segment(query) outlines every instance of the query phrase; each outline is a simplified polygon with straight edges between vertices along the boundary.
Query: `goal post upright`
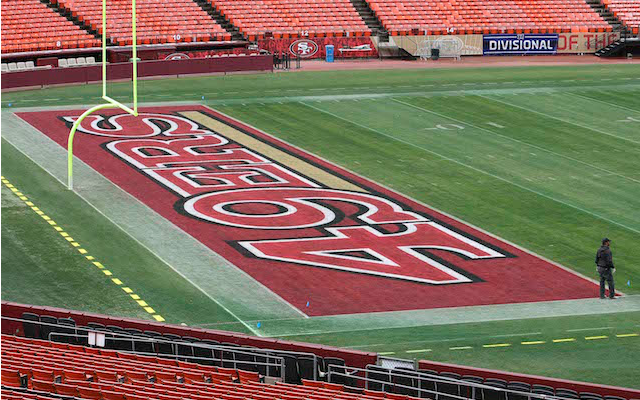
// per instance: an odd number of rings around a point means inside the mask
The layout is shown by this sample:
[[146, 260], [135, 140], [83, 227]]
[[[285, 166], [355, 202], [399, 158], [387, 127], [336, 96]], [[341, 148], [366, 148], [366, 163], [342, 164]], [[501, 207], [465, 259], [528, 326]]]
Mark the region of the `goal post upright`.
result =
[[136, 12], [136, 0], [132, 0], [132, 71], [133, 93], [133, 109], [112, 98], [107, 95], [107, 0], [102, 0], [102, 97], [107, 103], [97, 105], [87, 110], [74, 121], [69, 134], [68, 141], [67, 167], [68, 171], [68, 176], [67, 185], [69, 190], [73, 190], [73, 140], [78, 127], [87, 116], [99, 110], [109, 108], [118, 108], [134, 116], [138, 116], [137, 87], [137, 55]]

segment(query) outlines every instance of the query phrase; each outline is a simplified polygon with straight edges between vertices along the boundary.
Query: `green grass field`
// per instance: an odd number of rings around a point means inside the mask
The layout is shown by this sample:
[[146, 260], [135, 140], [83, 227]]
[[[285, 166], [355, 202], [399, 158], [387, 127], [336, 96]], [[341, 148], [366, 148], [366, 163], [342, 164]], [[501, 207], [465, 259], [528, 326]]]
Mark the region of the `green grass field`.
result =
[[[616, 287], [629, 295], [640, 294], [640, 148], [640, 66], [634, 65], [609, 66], [453, 69], [262, 74], [139, 82], [141, 102], [189, 101], [208, 105], [304, 149], [590, 277], [595, 278], [593, 256], [602, 236], [610, 236], [617, 268]], [[284, 338], [371, 350], [403, 358], [421, 358], [638, 388], [640, 337], [624, 335], [640, 332], [640, 311], [618, 313], [401, 328], [381, 328], [374, 325], [364, 329], [309, 335], [287, 334]], [[68, 232], [170, 323], [181, 323], [248, 332], [240, 322], [147, 249], [7, 142], [2, 140], [2, 175]], [[76, 251], [48, 224], [4, 186], [2, 190], [2, 300], [48, 305], [148, 319], [150, 315]], [[2, 96], [3, 114], [19, 107], [98, 103], [99, 85], [8, 93]], [[125, 101], [129, 84], [110, 84], [110, 93]], [[567, 337], [576, 341], [553, 342]], [[483, 347], [503, 343], [505, 347]]]

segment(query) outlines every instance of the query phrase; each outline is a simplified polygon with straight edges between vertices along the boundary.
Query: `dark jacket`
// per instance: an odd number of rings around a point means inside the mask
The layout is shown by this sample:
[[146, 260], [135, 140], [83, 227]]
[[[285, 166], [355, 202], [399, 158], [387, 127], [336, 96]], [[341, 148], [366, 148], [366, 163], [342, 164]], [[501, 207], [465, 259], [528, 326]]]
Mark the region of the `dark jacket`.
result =
[[596, 255], [595, 262], [598, 267], [607, 268], [615, 268], [612, 259], [612, 253], [609, 246], [602, 245], [598, 250]]

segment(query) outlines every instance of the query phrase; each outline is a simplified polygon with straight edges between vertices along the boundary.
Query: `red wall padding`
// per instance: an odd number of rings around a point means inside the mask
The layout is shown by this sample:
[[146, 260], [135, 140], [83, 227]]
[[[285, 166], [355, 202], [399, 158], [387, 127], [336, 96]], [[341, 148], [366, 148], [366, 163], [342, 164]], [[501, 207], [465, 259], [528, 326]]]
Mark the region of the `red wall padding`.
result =
[[[248, 71], [271, 71], [273, 67], [273, 58], [269, 55], [259, 56], [227, 57], [167, 61], [163, 60], [143, 61], [138, 63], [138, 77], [169, 76], [212, 73]], [[98, 82], [102, 79], [101, 64], [81, 67], [63, 68], [2, 73], [2, 89], [8, 89], [24, 87], [32, 87], [63, 84]], [[131, 63], [113, 63], [107, 65], [107, 80], [130, 79], [132, 72]]]

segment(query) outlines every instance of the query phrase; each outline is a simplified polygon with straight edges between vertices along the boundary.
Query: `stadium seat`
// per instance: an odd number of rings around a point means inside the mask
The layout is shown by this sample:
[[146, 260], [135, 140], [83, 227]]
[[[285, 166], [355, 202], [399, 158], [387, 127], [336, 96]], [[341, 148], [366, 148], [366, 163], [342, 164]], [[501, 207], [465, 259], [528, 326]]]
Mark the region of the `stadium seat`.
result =
[[565, 31], [586, 32], [598, 32], [611, 31], [612, 27], [607, 23], [582, 0], [567, 0], [560, 2], [553, 0], [469, 0], [462, 2], [447, 0], [437, 3], [432, 3], [415, 0], [367, 0], [370, 6], [387, 30], [393, 35], [459, 34], [474, 33], [539, 33], [543, 32], [558, 33]]
[[2, 54], [11, 53], [50, 50], [64, 48], [77, 47], [79, 42], [87, 43], [88, 47], [99, 46], [100, 41], [96, 39], [92, 35], [40, 1], [36, 0], [7, 0], [2, 2]]
[[1, 70], [2, 72], [6, 72], [10, 69], [8, 69], [8, 65], [6, 63], [2, 63], [1, 66]]
[[18, 371], [4, 368], [1, 371], [1, 383], [3, 386], [20, 387], [22, 386], [22, 380], [20, 375]]
[[603, 0], [603, 3], [609, 11], [610, 11], [632, 31], [636, 35], [640, 34], [637, 29], [640, 25], [640, 3], [636, 0]]
[[338, 36], [370, 35], [371, 31], [359, 15], [352, 3], [348, 0], [308, 0], [303, 2], [284, 0], [264, 0], [252, 2], [247, 2], [243, 0], [208, 0], [217, 10], [239, 29], [242, 34], [251, 40], [261, 39], [271, 35], [275, 38], [288, 38]]
[[67, 59], [58, 59], [58, 66], [63, 68], [67, 67]]

